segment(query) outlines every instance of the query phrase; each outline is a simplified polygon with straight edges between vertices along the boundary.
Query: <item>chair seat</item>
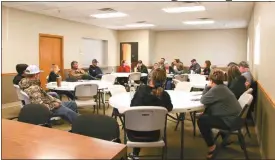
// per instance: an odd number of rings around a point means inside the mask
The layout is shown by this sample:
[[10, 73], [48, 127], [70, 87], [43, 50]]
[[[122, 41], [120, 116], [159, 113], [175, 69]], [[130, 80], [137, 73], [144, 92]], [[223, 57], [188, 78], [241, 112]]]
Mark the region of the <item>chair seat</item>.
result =
[[145, 148], [149, 147], [147, 148], [152, 147], [161, 147], [165, 146], [165, 142], [162, 140], [161, 140], [154, 142], [133, 142], [128, 140], [126, 145], [128, 146], [126, 147], [136, 147]]
[[76, 103], [78, 107], [87, 106], [92, 106], [97, 104], [94, 99], [89, 99], [91, 100], [75, 100]]

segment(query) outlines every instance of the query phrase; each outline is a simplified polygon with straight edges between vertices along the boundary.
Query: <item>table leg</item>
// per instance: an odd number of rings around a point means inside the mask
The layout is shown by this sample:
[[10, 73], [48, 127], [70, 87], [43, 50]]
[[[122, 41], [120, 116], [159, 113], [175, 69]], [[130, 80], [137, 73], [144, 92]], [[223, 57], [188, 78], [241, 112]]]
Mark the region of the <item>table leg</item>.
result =
[[185, 114], [183, 113], [182, 112], [180, 117], [181, 125], [181, 144], [180, 159], [183, 160], [184, 158], [184, 126]]
[[103, 98], [102, 96], [103, 106], [103, 113], [105, 116], [105, 90], [103, 90], [103, 96], [102, 94]]

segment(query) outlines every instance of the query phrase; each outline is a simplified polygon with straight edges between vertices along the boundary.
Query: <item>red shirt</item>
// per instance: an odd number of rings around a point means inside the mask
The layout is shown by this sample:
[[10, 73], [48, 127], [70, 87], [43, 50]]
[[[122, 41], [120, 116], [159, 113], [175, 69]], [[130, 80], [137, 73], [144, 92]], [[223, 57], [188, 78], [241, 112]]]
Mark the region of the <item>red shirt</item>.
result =
[[120, 66], [117, 71], [118, 72], [130, 72], [130, 66], [126, 65], [127, 66]]

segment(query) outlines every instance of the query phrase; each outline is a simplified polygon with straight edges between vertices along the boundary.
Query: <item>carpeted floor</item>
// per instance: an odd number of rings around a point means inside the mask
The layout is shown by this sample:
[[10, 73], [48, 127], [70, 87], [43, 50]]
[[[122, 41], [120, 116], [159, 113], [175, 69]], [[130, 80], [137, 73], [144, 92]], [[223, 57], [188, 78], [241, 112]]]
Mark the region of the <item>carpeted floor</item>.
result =
[[[193, 137], [193, 129], [191, 121], [187, 120], [185, 122], [185, 134], [184, 138], [185, 142], [184, 147], [184, 153], [185, 159], [205, 159], [207, 152], [207, 147], [205, 143], [200, 135], [198, 128], [197, 131], [197, 136]], [[180, 143], [180, 127], [177, 131], [173, 131], [177, 123], [168, 120], [167, 129], [168, 153], [168, 159], [179, 159]], [[223, 148], [216, 158], [220, 159], [244, 159], [244, 155], [242, 150], [240, 147], [236, 137], [232, 136], [234, 143], [226, 148]], [[250, 129], [252, 136], [250, 139], [247, 135], [245, 140], [247, 145], [248, 154], [250, 159], [261, 159], [259, 151], [259, 146], [257, 142], [257, 138], [254, 131], [254, 127], [250, 127]], [[10, 118], [18, 115], [19, 111], [20, 111], [20, 107], [5, 107], [1, 106], [3, 107], [2, 112], [2, 118]], [[152, 155], [161, 154], [161, 149], [148, 148], [150, 149], [141, 149], [141, 155], [148, 155], [148, 154]], [[54, 125], [53, 128], [62, 130], [66, 131], [70, 130], [70, 125], [64, 121], [60, 121], [59, 124]], [[79, 110], [81, 114], [93, 114], [93, 108], [81, 108]], [[112, 111], [112, 107], [107, 109], [106, 114], [110, 116]], [[121, 130], [121, 138], [123, 141], [123, 130]], [[128, 149], [128, 153], [131, 152], [131, 149]], [[101, 114], [103, 113], [101, 108], [100, 113]]]

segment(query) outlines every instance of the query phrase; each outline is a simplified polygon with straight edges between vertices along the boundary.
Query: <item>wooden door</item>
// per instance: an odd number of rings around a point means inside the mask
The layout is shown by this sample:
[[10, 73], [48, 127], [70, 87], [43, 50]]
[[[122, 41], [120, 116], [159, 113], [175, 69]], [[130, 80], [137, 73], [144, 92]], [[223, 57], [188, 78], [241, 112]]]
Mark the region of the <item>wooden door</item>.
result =
[[59, 66], [60, 70], [60, 73], [64, 78], [63, 73], [63, 38], [62, 36], [48, 35], [44, 34], [40, 34], [39, 37], [39, 65], [40, 69], [45, 71], [40, 74], [41, 85], [45, 90], [45, 84], [47, 83], [46, 78], [49, 74], [50, 73], [52, 64], [55, 64]]
[[122, 42], [124, 43], [120, 43], [120, 61], [122, 60], [126, 60], [126, 61], [131, 64], [128, 64], [131, 66], [131, 70], [134, 71], [135, 66], [136, 67], [138, 60], [138, 42]]

